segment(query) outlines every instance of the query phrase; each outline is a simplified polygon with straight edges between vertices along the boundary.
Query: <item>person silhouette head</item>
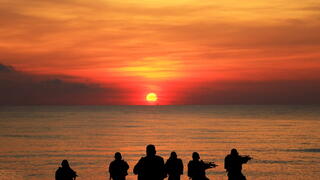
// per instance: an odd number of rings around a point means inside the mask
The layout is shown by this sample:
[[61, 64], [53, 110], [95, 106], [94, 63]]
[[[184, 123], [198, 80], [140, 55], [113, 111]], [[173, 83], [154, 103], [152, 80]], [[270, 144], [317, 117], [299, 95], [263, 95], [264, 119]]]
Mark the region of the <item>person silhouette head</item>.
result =
[[170, 159], [177, 159], [177, 155], [176, 152], [172, 151], [174, 152], [171, 152], [170, 157]]
[[122, 160], [122, 156], [120, 152], [116, 152], [114, 158], [115, 156], [115, 160]]
[[75, 179], [77, 177], [77, 173], [70, 167], [68, 162], [67, 160], [63, 160], [61, 163], [61, 167], [58, 168], [55, 174], [55, 179], [58, 180], [71, 179], [69, 178]]
[[146, 150], [147, 157], [148, 156], [155, 156], [156, 154], [156, 150], [154, 145], [151, 144], [147, 145]]
[[70, 167], [68, 161], [67, 160], [63, 160], [61, 164], [62, 167], [65, 168], [69, 168]]
[[234, 156], [238, 156], [239, 155], [237, 149], [233, 148], [231, 151], [231, 155]]
[[200, 157], [199, 153], [197, 152], [193, 152], [192, 157], [194, 161], [199, 161]]

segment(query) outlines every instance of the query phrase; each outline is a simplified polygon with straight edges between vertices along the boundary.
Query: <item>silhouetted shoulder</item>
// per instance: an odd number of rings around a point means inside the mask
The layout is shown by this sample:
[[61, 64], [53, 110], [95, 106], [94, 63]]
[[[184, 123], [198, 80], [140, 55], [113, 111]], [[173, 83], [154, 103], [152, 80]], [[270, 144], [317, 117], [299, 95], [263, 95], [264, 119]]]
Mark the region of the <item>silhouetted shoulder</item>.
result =
[[189, 160], [188, 167], [188, 176], [191, 178], [196, 177], [199, 172], [200, 170], [201, 172], [199, 165], [199, 163], [195, 161], [191, 160], [190, 162]]
[[137, 175], [138, 174], [142, 171], [143, 166], [145, 159], [144, 157], [141, 157], [137, 164], [134, 166], [133, 173]]
[[224, 169], [226, 169], [227, 170], [229, 166], [230, 162], [230, 155], [227, 155], [224, 160]]
[[71, 169], [67, 160], [63, 160], [61, 164], [61, 167], [58, 168], [55, 174], [55, 179], [58, 180], [74, 180], [77, 176], [76, 172]]
[[62, 169], [60, 166], [56, 171], [55, 175], [55, 179], [58, 180], [62, 179], [63, 175], [62, 177]]
[[70, 168], [66, 169], [68, 168], [65, 168], [59, 167], [56, 172], [55, 177], [56, 180], [72, 180], [77, 176], [75, 171], [74, 171]]
[[162, 157], [156, 155], [156, 150], [154, 145], [150, 144], [146, 146], [146, 156], [140, 159], [133, 169], [134, 174], [137, 174], [138, 176], [138, 180], [161, 180], [165, 178], [164, 163], [164, 161]]
[[155, 158], [159, 161], [162, 161], [164, 164], [164, 160], [161, 156], [157, 156], [156, 154]]
[[129, 168], [129, 166], [127, 162], [123, 160], [118, 161], [116, 160], [112, 162], [111, 161], [109, 168], [109, 169], [110, 174], [123, 174], [127, 175], [127, 171]]

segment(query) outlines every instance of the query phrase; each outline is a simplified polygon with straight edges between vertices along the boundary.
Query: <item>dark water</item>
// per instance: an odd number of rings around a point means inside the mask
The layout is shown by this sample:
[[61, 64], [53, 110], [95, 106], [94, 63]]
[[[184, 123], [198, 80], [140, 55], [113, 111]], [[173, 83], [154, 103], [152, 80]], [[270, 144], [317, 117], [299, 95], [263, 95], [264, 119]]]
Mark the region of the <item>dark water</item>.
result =
[[314, 106], [33, 106], [31, 107], [0, 107], [0, 180], [12, 179], [16, 180], [25, 179], [53, 180], [55, 171], [63, 159], [68, 159], [72, 168], [78, 172], [80, 180], [100, 180], [109, 178], [106, 171], [115, 151], [120, 151], [128, 162], [130, 166], [128, 180], [137, 179], [132, 173], [133, 167], [140, 157], [144, 156], [146, 144], [156, 144], [158, 154], [167, 159], [172, 150], [176, 151], [185, 164], [185, 172], [182, 179], [186, 179], [186, 166], [191, 157], [192, 152], [198, 151], [202, 159], [215, 162], [221, 166], [207, 171], [208, 176], [212, 179], [227, 179], [223, 166], [223, 159], [229, 152], [231, 148], [237, 148], [241, 154], [251, 155], [254, 159], [244, 166], [244, 172], [248, 179], [296, 179], [307, 180], [320, 179], [320, 106]]

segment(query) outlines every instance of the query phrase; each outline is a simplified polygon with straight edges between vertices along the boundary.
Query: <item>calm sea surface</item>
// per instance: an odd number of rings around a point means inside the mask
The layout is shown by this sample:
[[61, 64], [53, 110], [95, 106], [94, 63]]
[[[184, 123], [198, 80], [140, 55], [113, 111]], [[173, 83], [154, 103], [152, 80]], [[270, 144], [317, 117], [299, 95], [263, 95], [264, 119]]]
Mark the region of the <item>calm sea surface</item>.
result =
[[132, 169], [135, 164], [145, 153], [145, 145], [150, 144], [155, 144], [159, 155], [167, 159], [171, 151], [176, 151], [179, 157], [183, 159], [185, 171], [182, 179], [187, 179], [186, 172], [186, 166], [191, 157], [192, 152], [197, 151], [203, 160], [216, 162], [219, 166], [213, 169], [207, 170], [208, 178], [213, 179], [227, 179], [223, 164], [224, 157], [228, 154], [231, 148], [237, 148], [241, 155], [251, 155], [254, 159], [243, 166], [244, 172], [249, 180], [263, 179], [288, 180], [296, 179], [305, 180], [319, 179], [320, 175], [320, 106], [34, 106], [30, 107], [0, 107], [0, 180], [7, 180], [33, 179], [42, 180], [53, 180], [55, 172], [63, 159], [68, 159], [72, 168], [79, 174], [79, 180], [104, 180], [108, 178], [107, 169], [108, 165], [113, 159], [114, 152], [120, 151], [130, 166], [128, 180], [137, 179], [132, 173]]

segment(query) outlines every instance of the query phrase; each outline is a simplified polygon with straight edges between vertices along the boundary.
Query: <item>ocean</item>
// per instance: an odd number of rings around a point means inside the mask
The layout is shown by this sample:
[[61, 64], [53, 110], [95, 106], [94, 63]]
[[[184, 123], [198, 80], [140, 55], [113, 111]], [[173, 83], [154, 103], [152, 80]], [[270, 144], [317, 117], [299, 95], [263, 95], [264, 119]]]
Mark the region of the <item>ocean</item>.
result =
[[239, 150], [240, 155], [249, 155], [254, 158], [243, 166], [243, 172], [249, 180], [310, 180], [319, 179], [320, 175], [320, 106], [220, 106], [212, 106], [196, 105], [194, 106], [27, 106], [0, 107], [0, 180], [53, 180], [55, 172], [63, 159], [67, 159], [72, 167], [79, 175], [78, 180], [105, 180], [110, 178], [107, 172], [109, 164], [114, 158], [114, 152], [121, 152], [123, 157], [130, 165], [128, 180], [138, 179], [132, 172], [134, 166], [140, 158], [145, 155], [145, 147], [149, 144], [155, 144], [158, 154], [166, 160], [169, 156], [171, 151], [176, 151], [179, 158], [183, 159], [184, 167], [183, 180], [187, 179], [187, 164], [191, 159], [192, 152], [199, 152], [201, 158], [205, 161], [213, 161], [220, 166], [207, 170], [207, 175], [210, 179], [223, 180], [227, 179], [223, 160], [233, 147]]

